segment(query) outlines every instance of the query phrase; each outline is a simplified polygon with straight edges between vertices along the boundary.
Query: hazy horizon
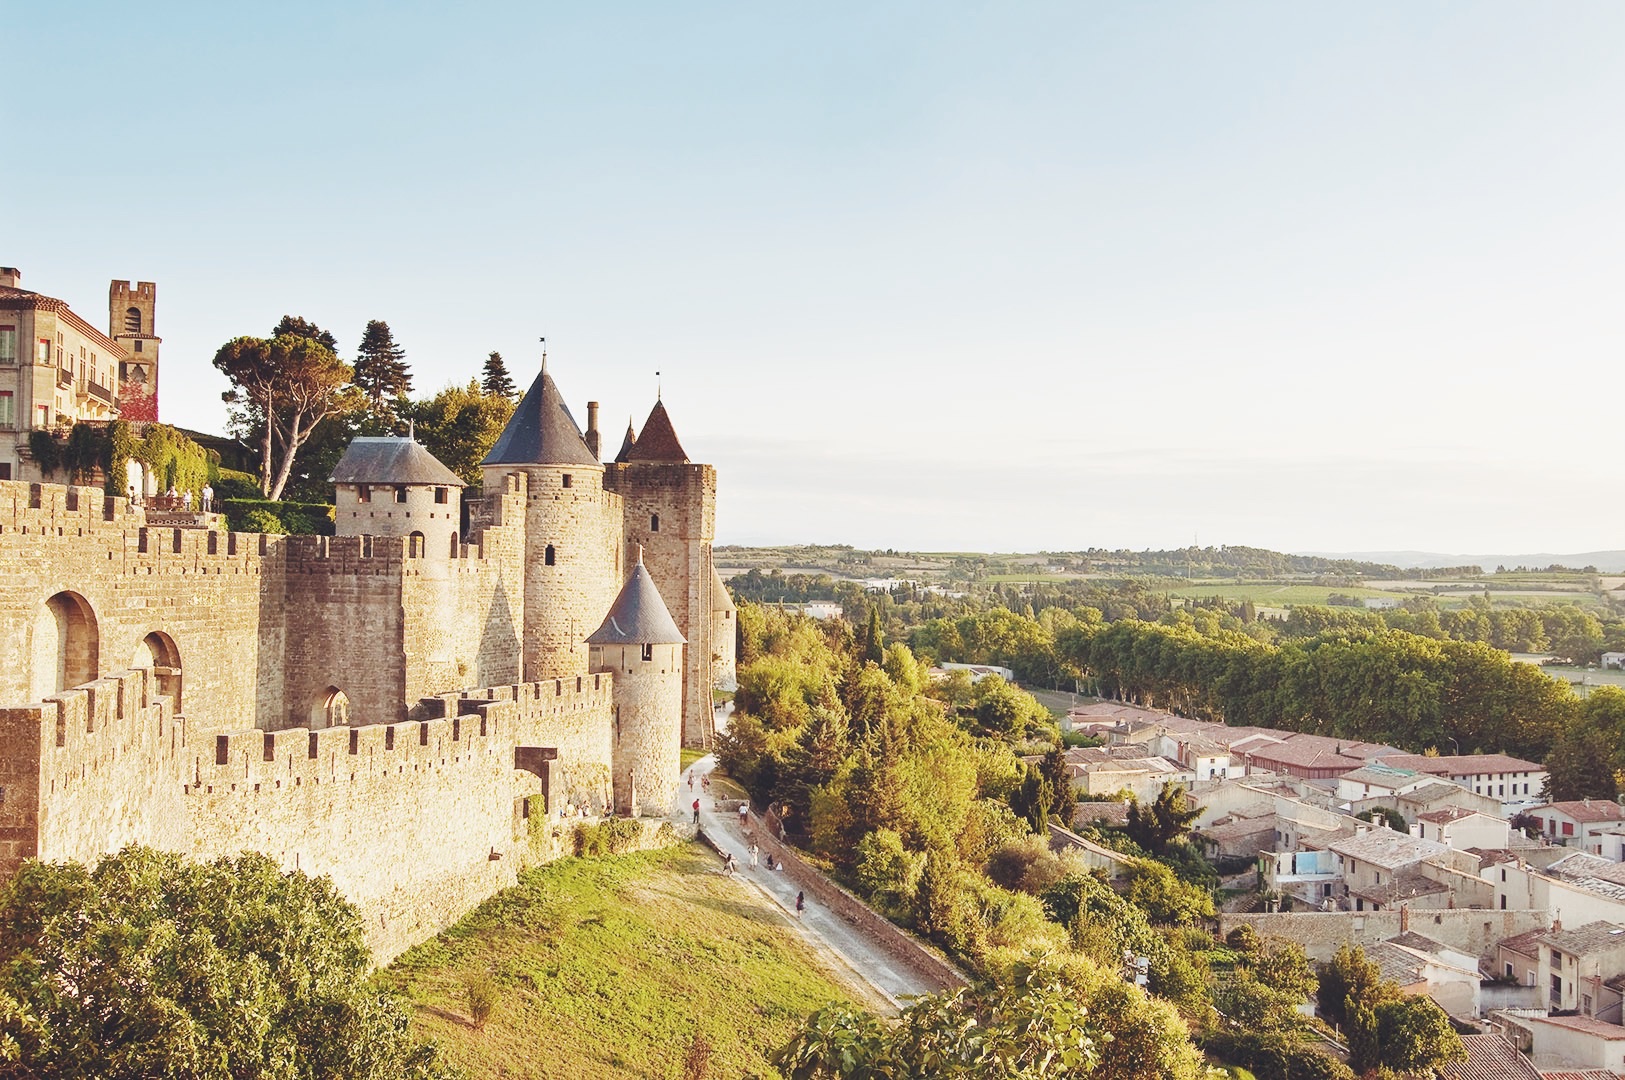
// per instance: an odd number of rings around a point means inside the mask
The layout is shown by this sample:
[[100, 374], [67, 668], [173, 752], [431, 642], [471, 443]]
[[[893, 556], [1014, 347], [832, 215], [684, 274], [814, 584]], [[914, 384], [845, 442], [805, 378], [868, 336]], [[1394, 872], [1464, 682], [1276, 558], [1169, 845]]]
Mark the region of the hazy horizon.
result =
[[349, 358], [368, 319], [387, 319], [409, 355], [420, 395], [476, 376], [487, 352], [499, 348], [522, 384], [534, 373], [543, 334], [555, 377], [578, 417], [599, 399], [611, 447], [629, 414], [641, 425], [662, 371], [664, 398], [689, 455], [719, 468], [718, 543], [821, 542], [922, 550], [1062, 550], [1240, 544], [1289, 551], [1581, 552], [1625, 547], [1612, 393], [1621, 355], [1625, 150], [1611, 137], [1625, 82], [1617, 57], [1625, 10], [1613, 4], [1305, 5], [837, 4], [795, 11], [716, 3], [603, 7], [502, 4], [463, 10], [364, 3], [202, 8], [158, 1], [139, 12], [98, 2], [20, 11], [9, 101], [41, 148], [8, 175], [0, 261], [99, 326], [109, 278], [157, 281], [163, 420], [209, 431], [224, 426], [214, 349], [297, 313], [332, 331]]

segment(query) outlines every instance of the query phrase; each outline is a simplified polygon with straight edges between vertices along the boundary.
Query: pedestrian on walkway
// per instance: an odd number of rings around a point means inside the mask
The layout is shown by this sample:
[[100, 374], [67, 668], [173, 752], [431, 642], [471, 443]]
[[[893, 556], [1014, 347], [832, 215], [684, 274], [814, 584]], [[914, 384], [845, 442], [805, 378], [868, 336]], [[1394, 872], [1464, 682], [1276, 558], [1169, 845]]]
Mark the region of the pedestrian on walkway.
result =
[[213, 502], [214, 492], [211, 485], [205, 484], [201, 492], [202, 508], [205, 512], [211, 512], [213, 508]]
[[741, 827], [748, 827], [749, 804], [748, 799], [741, 801], [738, 808], [739, 820]]
[[758, 865], [758, 846], [753, 842], [750, 848], [750, 868], [754, 871]]
[[693, 817], [693, 822], [697, 825], [699, 821], [700, 807], [700, 801], [697, 797], [692, 803]]
[[735, 856], [730, 852], [726, 854], [724, 861], [724, 870], [727, 875], [732, 876], [736, 873], [736, 867]]
[[709, 773], [702, 774], [702, 788], [708, 791], [710, 787], [710, 778]]
[[690, 772], [687, 779], [687, 782], [689, 790], [692, 791], [694, 786], [694, 779], [693, 774], [694, 773]]
[[805, 908], [805, 900], [804, 891], [798, 891], [795, 903], [796, 916], [798, 920], [802, 918], [802, 915]]

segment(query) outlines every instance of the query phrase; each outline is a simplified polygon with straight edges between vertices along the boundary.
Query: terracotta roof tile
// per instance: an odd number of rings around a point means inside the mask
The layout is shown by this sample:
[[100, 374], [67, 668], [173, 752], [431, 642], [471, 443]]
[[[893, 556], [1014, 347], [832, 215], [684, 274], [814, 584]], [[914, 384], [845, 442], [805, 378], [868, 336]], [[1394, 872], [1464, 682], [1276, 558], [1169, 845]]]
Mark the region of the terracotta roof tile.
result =
[[686, 462], [689, 458], [678, 440], [662, 401], [657, 400], [638, 438], [627, 454], [626, 461], [667, 462]]
[[1467, 1054], [1466, 1059], [1452, 1062], [1439, 1068], [1440, 1080], [1541, 1080], [1542, 1075], [1508, 1038], [1498, 1034], [1471, 1034], [1460, 1037]]

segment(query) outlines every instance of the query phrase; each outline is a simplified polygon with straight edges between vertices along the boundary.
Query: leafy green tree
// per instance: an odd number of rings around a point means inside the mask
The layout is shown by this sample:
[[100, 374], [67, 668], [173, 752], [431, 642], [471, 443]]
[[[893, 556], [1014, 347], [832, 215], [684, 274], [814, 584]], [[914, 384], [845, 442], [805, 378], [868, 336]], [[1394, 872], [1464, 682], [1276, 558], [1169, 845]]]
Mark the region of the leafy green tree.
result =
[[1099, 1056], [1097, 1030], [1088, 1008], [1052, 969], [1039, 969], [1016, 978], [1011, 985], [991, 985], [931, 995], [906, 1008], [896, 1028], [889, 1028], [849, 1005], [831, 1004], [813, 1015], [794, 1037], [774, 1055], [773, 1062], [789, 1080], [879, 1080], [884, 1077], [931, 1077], [946, 1080], [1058, 1080], [1089, 1075]]
[[1331, 960], [1317, 966], [1316, 1013], [1329, 1023], [1339, 1028], [1347, 1027], [1350, 1009], [1361, 1004], [1370, 1007], [1395, 998], [1399, 992], [1396, 986], [1384, 983], [1378, 965], [1367, 957], [1360, 946], [1343, 944]]
[[271, 500], [280, 499], [299, 450], [322, 420], [354, 411], [358, 403], [347, 386], [353, 371], [317, 340], [284, 333], [272, 339], [241, 337], [227, 343], [216, 352], [213, 363], [233, 384], [225, 398], [236, 407], [232, 424], [243, 436], [258, 432], [261, 455], [261, 491]]
[[1157, 797], [1150, 806], [1145, 806], [1136, 799], [1131, 802], [1125, 830], [1130, 839], [1154, 856], [1161, 856], [1167, 852], [1171, 844], [1187, 835], [1196, 819], [1200, 817], [1203, 808], [1190, 799], [1183, 784], [1170, 781], [1164, 784]]
[[354, 369], [354, 383], [365, 396], [369, 410], [376, 415], [388, 413], [384, 403], [406, 396], [412, 389], [412, 380], [403, 349], [395, 340], [388, 324], [381, 320], [369, 320], [357, 351]]
[[492, 350], [489, 354], [484, 366], [481, 387], [484, 394], [511, 400], [517, 395], [517, 389], [499, 351]]
[[1615, 799], [1619, 793], [1617, 761], [1619, 754], [1619, 743], [1609, 735], [1587, 725], [1582, 721], [1570, 727], [1553, 746], [1544, 763], [1548, 773], [1544, 797], [1552, 802], [1588, 798]]
[[511, 398], [483, 392], [477, 383], [470, 381], [467, 385], [446, 387], [429, 400], [409, 403], [405, 417], [414, 421], [414, 436], [421, 444], [472, 488], [482, 487], [483, 479], [480, 463], [493, 446], [516, 408]]
[[282, 871], [272, 860], [254, 853], [204, 864], [132, 846], [90, 868], [75, 864], [26, 863], [0, 893], [0, 1039], [9, 1065], [4, 1075], [136, 1080], [156, 1076], [218, 1080], [253, 1077], [386, 1079], [450, 1077], [432, 1048], [406, 1037], [408, 1014], [393, 1000], [369, 990], [364, 980], [370, 963], [358, 911], [327, 880]]
[[880, 829], [866, 835], [858, 844], [853, 872], [854, 880], [871, 899], [888, 907], [905, 907], [912, 902], [924, 865], [925, 857], [907, 852], [900, 836], [892, 829]]
[[1466, 1057], [1465, 1049], [1444, 1011], [1428, 997], [1403, 995], [1369, 1009], [1362, 1008], [1356, 1012], [1371, 1015], [1368, 1037], [1350, 1038], [1350, 1067], [1361, 1073], [1378, 1068], [1385, 1068], [1401, 1074], [1433, 1076], [1440, 1066]]
[[1214, 915], [1215, 910], [1211, 893], [1207, 890], [1184, 883], [1166, 865], [1148, 860], [1140, 860], [1125, 875], [1124, 897], [1144, 911], [1152, 923], [1170, 926], [1187, 926]]

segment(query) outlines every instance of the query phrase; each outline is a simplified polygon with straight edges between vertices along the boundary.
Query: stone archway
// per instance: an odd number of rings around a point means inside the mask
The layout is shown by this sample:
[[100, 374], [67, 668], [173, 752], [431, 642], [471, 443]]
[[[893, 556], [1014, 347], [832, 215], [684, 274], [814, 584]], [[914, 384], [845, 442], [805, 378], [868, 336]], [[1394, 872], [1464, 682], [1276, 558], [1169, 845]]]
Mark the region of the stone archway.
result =
[[173, 713], [180, 714], [182, 709], [182, 675], [179, 651], [172, 638], [164, 632], [154, 631], [145, 636], [138, 645], [130, 663], [132, 669], [152, 669], [155, 679], [155, 693], [170, 699]]
[[334, 686], [330, 686], [316, 694], [309, 711], [308, 726], [313, 730], [339, 726], [347, 726], [349, 722], [349, 700], [345, 692]]
[[38, 700], [91, 681], [98, 676], [99, 638], [96, 618], [88, 602], [78, 593], [63, 591], [49, 597], [34, 619], [31, 637], [30, 698]]

